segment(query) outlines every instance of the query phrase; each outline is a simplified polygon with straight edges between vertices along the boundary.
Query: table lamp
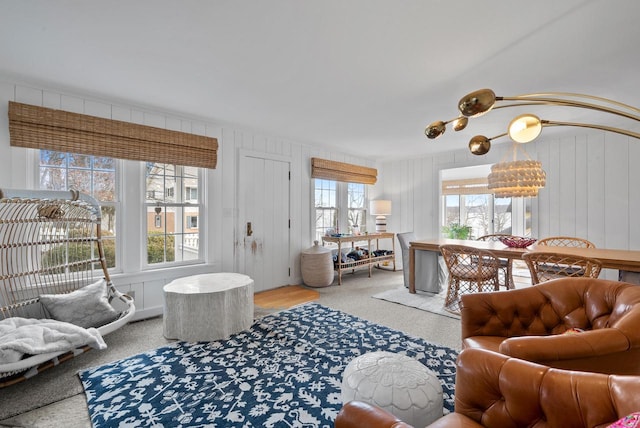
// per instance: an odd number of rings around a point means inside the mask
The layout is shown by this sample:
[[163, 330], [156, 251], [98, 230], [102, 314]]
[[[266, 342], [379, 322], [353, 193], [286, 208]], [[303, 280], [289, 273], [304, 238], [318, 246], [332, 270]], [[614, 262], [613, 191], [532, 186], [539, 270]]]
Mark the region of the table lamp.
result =
[[386, 232], [386, 228], [387, 224], [386, 220], [386, 216], [391, 214], [391, 200], [371, 200], [370, 203], [370, 211], [372, 215], [376, 216], [375, 220], [376, 228], [376, 232], [379, 233]]

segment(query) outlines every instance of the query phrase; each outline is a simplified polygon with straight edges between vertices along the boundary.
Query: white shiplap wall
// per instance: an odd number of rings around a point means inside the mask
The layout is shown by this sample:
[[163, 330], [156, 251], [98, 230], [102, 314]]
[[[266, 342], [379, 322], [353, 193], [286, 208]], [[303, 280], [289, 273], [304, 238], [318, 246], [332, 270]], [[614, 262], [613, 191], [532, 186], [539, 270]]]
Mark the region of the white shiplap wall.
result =
[[[312, 246], [312, 181], [310, 177], [310, 158], [314, 156], [372, 167], [376, 166], [373, 161], [328, 150], [319, 150], [307, 144], [264, 135], [248, 130], [219, 125], [210, 120], [186, 117], [170, 111], [161, 111], [98, 98], [87, 94], [75, 94], [0, 77], [0, 188], [29, 188], [36, 185], [36, 170], [33, 151], [10, 147], [7, 115], [8, 101], [15, 101], [91, 115], [210, 136], [218, 138], [219, 145], [217, 169], [207, 171], [205, 189], [207, 204], [206, 259], [203, 265], [151, 271], [141, 271], [140, 254], [122, 261], [124, 272], [113, 275], [114, 284], [124, 292], [134, 291], [138, 310], [137, 319], [161, 314], [163, 305], [162, 286], [175, 278], [207, 272], [236, 271], [236, 236], [240, 236], [237, 223], [238, 209], [237, 199], [238, 169], [238, 157], [241, 150], [280, 156], [291, 159], [291, 184], [291, 284], [301, 284], [300, 251]], [[142, 208], [127, 207], [127, 215], [123, 222], [125, 227], [122, 236], [139, 236], [142, 223]], [[133, 193], [133, 199], [143, 201], [139, 187], [122, 183], [122, 192]], [[123, 168], [136, 168], [135, 163], [124, 161]]]
[[[547, 175], [547, 184], [533, 204], [533, 236], [540, 237], [555, 235], [580, 236], [594, 242], [597, 247], [640, 250], [640, 144], [638, 140], [616, 134], [600, 132], [584, 132], [581, 128], [575, 137], [543, 138], [525, 147], [531, 158], [540, 160]], [[482, 156], [475, 156], [463, 150], [427, 157], [381, 163], [380, 170], [383, 178], [382, 187], [385, 194], [391, 195], [394, 214], [388, 218], [389, 229], [396, 232], [415, 231], [418, 237], [424, 238], [440, 236], [439, 218], [440, 200], [438, 195], [439, 173], [442, 169], [457, 168], [499, 162], [509, 145], [501, 144], [493, 147], [489, 154]], [[617, 280], [617, 272], [607, 270], [603, 277]], [[447, 144], [439, 139], [438, 144]]]

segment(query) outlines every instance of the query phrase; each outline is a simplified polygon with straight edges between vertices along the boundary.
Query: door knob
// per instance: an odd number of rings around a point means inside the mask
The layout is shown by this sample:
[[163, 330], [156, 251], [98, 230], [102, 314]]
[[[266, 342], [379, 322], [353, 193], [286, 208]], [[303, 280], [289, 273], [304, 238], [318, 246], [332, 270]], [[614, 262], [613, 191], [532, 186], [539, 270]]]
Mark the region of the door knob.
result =
[[252, 226], [251, 222], [247, 222], [246, 225], [246, 234], [247, 236], [251, 236], [253, 232], [252, 230]]

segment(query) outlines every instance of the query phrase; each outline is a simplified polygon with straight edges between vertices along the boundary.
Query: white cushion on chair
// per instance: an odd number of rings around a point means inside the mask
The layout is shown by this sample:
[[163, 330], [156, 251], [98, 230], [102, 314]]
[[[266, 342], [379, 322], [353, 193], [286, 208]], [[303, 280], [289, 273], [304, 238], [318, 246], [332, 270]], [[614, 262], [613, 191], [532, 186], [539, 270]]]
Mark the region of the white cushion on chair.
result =
[[84, 328], [95, 327], [99, 327], [112, 321], [118, 317], [118, 313], [110, 304], [108, 300], [107, 280], [103, 279], [67, 294], [44, 294], [40, 296], [40, 301], [51, 318], [60, 321], [71, 323]]

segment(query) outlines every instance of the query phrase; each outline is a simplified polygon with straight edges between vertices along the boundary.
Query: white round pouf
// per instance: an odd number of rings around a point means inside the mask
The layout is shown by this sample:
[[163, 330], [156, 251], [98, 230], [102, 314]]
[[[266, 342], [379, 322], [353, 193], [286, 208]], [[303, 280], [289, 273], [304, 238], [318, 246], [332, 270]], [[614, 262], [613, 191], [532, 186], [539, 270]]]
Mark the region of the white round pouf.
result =
[[380, 351], [365, 354], [357, 357], [348, 364], [343, 373], [342, 388], [342, 397], [343, 403], [354, 400], [364, 401], [381, 407], [412, 426], [421, 427], [428, 425], [443, 416], [443, 392], [442, 387], [435, 373], [416, 360], [407, 356], [390, 352]]

